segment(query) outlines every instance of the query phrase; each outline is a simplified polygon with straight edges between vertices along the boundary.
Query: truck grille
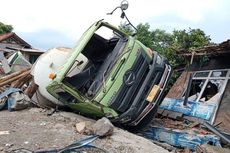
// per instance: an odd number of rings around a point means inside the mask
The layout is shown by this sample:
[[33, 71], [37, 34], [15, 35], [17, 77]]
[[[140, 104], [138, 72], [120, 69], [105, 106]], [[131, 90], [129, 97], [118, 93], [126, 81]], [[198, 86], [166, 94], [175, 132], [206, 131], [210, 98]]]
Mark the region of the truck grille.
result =
[[124, 112], [131, 106], [136, 94], [139, 91], [140, 87], [145, 79], [145, 78], [148, 73], [149, 69], [149, 65], [141, 53], [143, 51], [140, 51], [140, 53], [134, 63], [133, 67], [129, 70], [127, 71], [132, 71], [132, 74], [133, 72], [135, 76], [135, 80], [134, 83], [130, 86], [125, 83], [124, 82], [117, 94], [112, 100], [110, 103], [110, 107], [119, 112]]

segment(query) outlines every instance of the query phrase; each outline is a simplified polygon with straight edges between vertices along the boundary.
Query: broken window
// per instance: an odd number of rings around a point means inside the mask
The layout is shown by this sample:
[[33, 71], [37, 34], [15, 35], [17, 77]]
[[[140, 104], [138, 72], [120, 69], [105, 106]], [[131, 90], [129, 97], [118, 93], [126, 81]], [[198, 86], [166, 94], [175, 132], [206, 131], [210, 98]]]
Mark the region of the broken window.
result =
[[202, 89], [205, 82], [205, 79], [201, 80], [202, 79], [196, 79], [198, 80], [193, 80], [192, 83], [191, 89], [189, 95], [189, 100], [192, 101], [196, 101], [201, 91], [201, 89]]
[[218, 103], [220, 100], [225, 88], [229, 78], [230, 70], [210, 70], [208, 71], [201, 71], [195, 72], [193, 77], [191, 89], [189, 93], [189, 95], [188, 100], [192, 101], [203, 102]]
[[220, 93], [220, 90], [224, 83], [224, 80], [220, 80], [218, 79], [216, 80], [213, 79], [209, 80], [204, 90], [200, 99], [200, 101], [204, 102], [209, 100], [214, 97], [214, 96], [218, 94], [219, 91]]
[[226, 77], [228, 71], [213, 71], [211, 75], [211, 77]]

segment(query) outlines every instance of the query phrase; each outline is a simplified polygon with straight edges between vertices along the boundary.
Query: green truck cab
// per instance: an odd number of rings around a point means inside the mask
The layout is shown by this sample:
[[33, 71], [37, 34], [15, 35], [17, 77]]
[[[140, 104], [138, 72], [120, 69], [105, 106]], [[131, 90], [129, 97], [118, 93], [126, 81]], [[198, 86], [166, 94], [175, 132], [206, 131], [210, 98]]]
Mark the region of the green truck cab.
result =
[[[167, 61], [156, 52], [143, 45], [142, 43], [106, 22], [100, 20], [93, 24], [82, 36], [75, 47], [69, 54], [67, 61], [57, 73], [53, 75], [51, 83], [46, 88], [49, 93], [65, 105], [79, 112], [88, 116], [97, 117], [105, 116], [113, 122], [129, 126], [135, 126], [144, 121], [152, 119], [162, 99], [163, 92], [169, 80], [171, 73], [171, 68]], [[77, 74], [68, 75], [77, 69], [78, 69]], [[84, 56], [84, 60], [78, 60], [83, 58]]]

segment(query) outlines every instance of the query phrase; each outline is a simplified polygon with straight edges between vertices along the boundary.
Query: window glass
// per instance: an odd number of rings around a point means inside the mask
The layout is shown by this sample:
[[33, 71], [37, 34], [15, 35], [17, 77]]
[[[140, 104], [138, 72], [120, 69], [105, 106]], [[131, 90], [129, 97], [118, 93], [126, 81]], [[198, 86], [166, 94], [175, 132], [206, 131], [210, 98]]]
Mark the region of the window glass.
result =
[[209, 80], [202, 95], [200, 99], [200, 101], [207, 101], [209, 100], [217, 94], [220, 90], [224, 83], [224, 80], [220, 79], [213, 79]]
[[208, 77], [209, 73], [209, 71], [204, 71], [206, 72], [196, 72], [194, 76], [195, 77]]
[[226, 77], [227, 73], [227, 71], [213, 71], [211, 75], [211, 77]]
[[189, 95], [188, 100], [192, 101], [196, 101], [197, 99], [198, 98], [203, 86], [204, 86], [205, 80], [206, 79], [198, 79], [196, 80], [192, 80], [192, 84]]

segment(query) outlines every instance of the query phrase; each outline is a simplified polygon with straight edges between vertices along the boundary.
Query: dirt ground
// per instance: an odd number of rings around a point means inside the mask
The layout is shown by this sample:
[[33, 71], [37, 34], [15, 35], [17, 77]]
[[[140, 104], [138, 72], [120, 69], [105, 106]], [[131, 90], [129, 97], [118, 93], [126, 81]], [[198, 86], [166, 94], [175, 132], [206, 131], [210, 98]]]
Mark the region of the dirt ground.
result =
[[[94, 122], [94, 120], [89, 119], [73, 113], [67, 112], [57, 112], [50, 116], [47, 115], [49, 112], [39, 108], [32, 108], [25, 110], [21, 111], [9, 112], [6, 110], [0, 112], [0, 131], [8, 131], [0, 134], [0, 152], [11, 152], [16, 149], [25, 148], [31, 150], [45, 149], [56, 148], [61, 148], [72, 143], [74, 141], [87, 136], [76, 133], [75, 124], [81, 121], [90, 121]], [[167, 153], [168, 151], [154, 144], [150, 141], [142, 137], [133, 134], [121, 129], [115, 128], [114, 132], [112, 136], [101, 139], [97, 139], [93, 144], [108, 151], [113, 153], [137, 153], [142, 152], [149, 153], [147, 152]]]

